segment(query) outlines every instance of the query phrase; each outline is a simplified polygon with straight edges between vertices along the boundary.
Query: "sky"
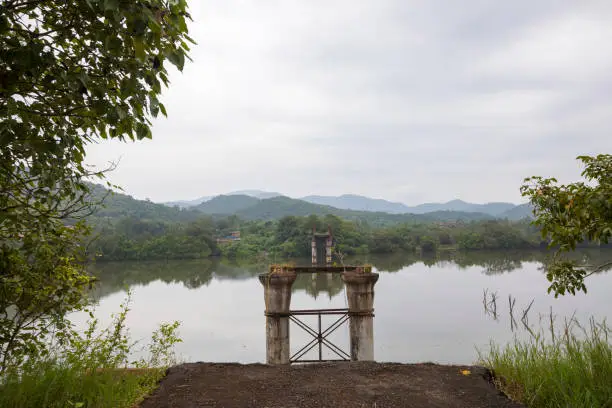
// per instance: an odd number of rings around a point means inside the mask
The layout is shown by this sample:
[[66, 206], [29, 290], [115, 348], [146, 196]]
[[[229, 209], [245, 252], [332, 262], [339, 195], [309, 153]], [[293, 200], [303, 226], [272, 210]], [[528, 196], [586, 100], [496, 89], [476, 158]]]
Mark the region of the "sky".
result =
[[274, 191], [290, 196], [357, 194], [412, 204], [460, 199], [480, 203], [495, 201], [523, 202], [518, 188], [527, 175], [555, 176], [562, 182], [578, 181], [581, 169], [577, 155], [612, 152], [612, 1], [602, 1], [378, 0], [190, 0], [190, 34], [197, 43], [183, 72], [171, 71], [171, 84], [161, 97], [170, 117], [154, 119], [153, 140], [125, 143], [104, 141], [88, 147], [88, 163], [99, 166], [120, 162], [108, 178], [134, 197], [158, 202], [188, 199], [247, 189]]

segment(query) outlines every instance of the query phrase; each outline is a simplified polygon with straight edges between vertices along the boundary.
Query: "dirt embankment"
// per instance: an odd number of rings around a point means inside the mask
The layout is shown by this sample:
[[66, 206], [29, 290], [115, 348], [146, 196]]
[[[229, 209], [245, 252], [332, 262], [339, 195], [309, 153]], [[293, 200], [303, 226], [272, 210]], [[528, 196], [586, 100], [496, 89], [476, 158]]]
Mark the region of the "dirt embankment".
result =
[[357, 362], [353, 363], [328, 363], [279, 367], [256, 364], [249, 365], [233, 364], [198, 363], [185, 364], [171, 368], [157, 390], [141, 404], [141, 408], [183, 408], [206, 407], [243, 408], [317, 408], [321, 407], [340, 408], [442, 407], [471, 408], [518, 408], [523, 406], [509, 400], [490, 383], [490, 373], [482, 367], [456, 366], [445, 366], [430, 364], [404, 364]]

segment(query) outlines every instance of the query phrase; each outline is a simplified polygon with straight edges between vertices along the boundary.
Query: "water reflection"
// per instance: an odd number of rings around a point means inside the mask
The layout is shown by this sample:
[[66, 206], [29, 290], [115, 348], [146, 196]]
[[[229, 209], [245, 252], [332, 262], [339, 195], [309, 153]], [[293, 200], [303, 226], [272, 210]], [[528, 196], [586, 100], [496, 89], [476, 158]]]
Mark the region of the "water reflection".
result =
[[[210, 284], [212, 280], [240, 280], [251, 279], [267, 270], [267, 263], [230, 262], [217, 259], [198, 260], [100, 263], [91, 266], [91, 272], [100, 280], [91, 296], [100, 299], [135, 285], [146, 285], [156, 281], [167, 283], [180, 283], [189, 289], [196, 289]], [[460, 270], [475, 267], [482, 268], [481, 273], [488, 275], [495, 275], [508, 273], [521, 269], [526, 262], [537, 262], [541, 264], [540, 270], [544, 270], [551, 254], [541, 251], [476, 251], [472, 252], [444, 252], [432, 257], [420, 257], [413, 254], [395, 254], [380, 256], [356, 257], [344, 261], [351, 264], [372, 264], [376, 270], [391, 273], [399, 272], [403, 269], [419, 263], [429, 267], [440, 267], [451, 266]], [[310, 275], [299, 275], [293, 286], [293, 292], [302, 291], [314, 298], [325, 296], [330, 299], [343, 290], [342, 278], [337, 274], [326, 274]], [[599, 264], [612, 258], [612, 251], [608, 250], [591, 249], [577, 252], [570, 256], [584, 264]], [[295, 260], [296, 265], [308, 261]]]
[[[543, 269], [547, 254], [540, 252], [474, 252], [470, 253], [445, 253], [427, 259], [409, 255], [375, 256], [350, 259], [345, 263], [370, 263], [382, 274], [376, 285], [374, 334], [376, 359], [380, 361], [413, 362], [429, 361], [470, 365], [477, 357], [475, 349], [486, 349], [491, 339], [502, 345], [516, 336], [530, 336], [527, 327], [537, 333], [540, 322], [538, 316], [547, 316], [552, 309], [559, 319], [575, 315], [581, 321], [587, 322], [590, 315], [600, 319], [612, 315], [612, 274], [604, 273], [590, 277], [587, 283], [590, 293], [556, 298], [545, 291], [548, 285]], [[265, 326], [263, 289], [256, 276], [266, 270], [267, 264], [238, 263], [209, 259], [196, 261], [102, 263], [92, 267], [92, 271], [100, 280], [94, 296], [99, 300], [95, 315], [104, 323], [125, 298], [125, 288], [134, 287], [133, 305], [127, 321], [130, 331], [136, 340], [147, 338], [160, 321], [181, 320], [180, 334], [184, 341], [177, 350], [185, 361], [217, 361], [262, 362], [265, 358]], [[340, 275], [304, 274], [293, 284], [292, 309], [337, 308], [347, 307]], [[612, 250], [591, 250], [578, 252], [575, 257], [585, 263], [596, 264], [612, 259]], [[292, 354], [310, 340], [309, 334], [292, 328], [291, 337]], [[348, 331], [343, 329], [333, 333], [333, 342], [344, 349], [348, 347]], [[87, 314], [73, 316], [76, 327], [84, 327]]]
[[303, 291], [315, 299], [319, 298], [319, 296], [324, 295], [330, 300], [335, 296], [344, 290], [344, 284], [341, 278], [341, 275], [336, 273], [323, 273], [319, 274], [299, 274], [292, 287], [292, 292]]

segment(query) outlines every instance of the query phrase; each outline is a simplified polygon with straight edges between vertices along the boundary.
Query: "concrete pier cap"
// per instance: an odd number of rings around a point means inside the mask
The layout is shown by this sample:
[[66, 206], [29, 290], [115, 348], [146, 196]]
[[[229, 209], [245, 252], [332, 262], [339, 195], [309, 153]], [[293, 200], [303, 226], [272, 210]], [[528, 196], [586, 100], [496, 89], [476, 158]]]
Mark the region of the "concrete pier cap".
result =
[[351, 354], [351, 360], [356, 361], [374, 361], [374, 335], [373, 331], [374, 303], [374, 286], [379, 277], [379, 273], [372, 273], [370, 267], [359, 267], [352, 271], [342, 272], [342, 279], [345, 283], [349, 310], [349, 323]]
[[264, 287], [264, 294], [266, 321], [266, 360], [268, 364], [290, 364], [289, 317], [291, 298], [291, 288], [297, 276], [296, 272], [282, 268], [272, 268], [271, 266], [269, 273], [259, 275], [259, 280]]
[[292, 285], [296, 279], [297, 275], [296, 272], [284, 270], [279, 271], [281, 272], [273, 272], [259, 275], [259, 280], [264, 287], [264, 291], [266, 306], [266, 313], [288, 313], [290, 309], [291, 293]]

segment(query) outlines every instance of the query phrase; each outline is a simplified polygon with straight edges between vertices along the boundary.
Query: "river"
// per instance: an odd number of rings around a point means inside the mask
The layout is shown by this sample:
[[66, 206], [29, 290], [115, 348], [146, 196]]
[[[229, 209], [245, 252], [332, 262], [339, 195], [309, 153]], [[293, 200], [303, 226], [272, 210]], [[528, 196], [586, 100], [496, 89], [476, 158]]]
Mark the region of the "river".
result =
[[[572, 315], [585, 324], [591, 316], [599, 320], [612, 315], [612, 272], [602, 272], [587, 279], [588, 294], [581, 293], [557, 298], [547, 292], [548, 283], [543, 270], [544, 254], [536, 252], [475, 252], [442, 259], [424, 259], [398, 255], [351, 260], [355, 262], [369, 261], [380, 275], [375, 291], [375, 359], [379, 361], [471, 364], [478, 359], [477, 349], [486, 350], [491, 340], [501, 344], [511, 341], [514, 336], [527, 337], [526, 325], [533, 330], [548, 326], [551, 309], [558, 324]], [[101, 263], [93, 266], [91, 271], [101, 279], [92, 295], [97, 301], [95, 313], [105, 325], [125, 298], [127, 287], [132, 290], [132, 304], [126, 323], [134, 340], [146, 339], [161, 321], [181, 321], [180, 334], [183, 340], [176, 348], [183, 361], [232, 362], [265, 362], [265, 325], [263, 288], [256, 276], [266, 270], [266, 264], [240, 264], [208, 260], [190, 261]], [[340, 276], [316, 275], [301, 275], [293, 286], [292, 309], [346, 308], [346, 297]], [[612, 250], [587, 250], [575, 254], [589, 264], [612, 259]], [[296, 351], [311, 339], [305, 331], [291, 324], [291, 352]], [[344, 325], [330, 336], [330, 340], [348, 351], [348, 327]], [[84, 326], [85, 314], [76, 314], [72, 318], [78, 328]], [[509, 312], [509, 296], [515, 300], [512, 319]], [[332, 323], [333, 316], [324, 318], [323, 325]], [[522, 312], [533, 302], [525, 320]], [[332, 358], [331, 352], [326, 351], [323, 357]], [[315, 318], [304, 318], [312, 325]], [[497, 300], [492, 302], [492, 293]]]

